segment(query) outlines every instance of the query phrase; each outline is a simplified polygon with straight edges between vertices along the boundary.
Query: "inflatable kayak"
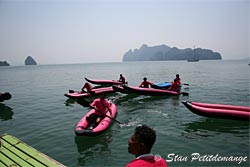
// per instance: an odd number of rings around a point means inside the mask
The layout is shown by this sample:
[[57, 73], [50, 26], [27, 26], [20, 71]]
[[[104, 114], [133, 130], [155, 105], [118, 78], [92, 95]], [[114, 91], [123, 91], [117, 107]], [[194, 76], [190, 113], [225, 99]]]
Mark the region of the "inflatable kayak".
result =
[[207, 117], [221, 118], [232, 119], [244, 120], [249, 121], [250, 119], [250, 107], [240, 106], [229, 105], [219, 104], [215, 104], [203, 103], [195, 102], [183, 101], [182, 103], [191, 111], [196, 114]]
[[129, 92], [138, 94], [143, 95], [157, 96], [172, 95], [179, 95], [183, 93], [184, 92], [178, 92], [166, 90], [161, 89], [147, 88], [135, 87], [131, 86], [123, 85], [124, 90], [129, 91]]
[[172, 83], [170, 82], [165, 82], [161, 83], [156, 83], [150, 86], [153, 88], [158, 89], [166, 89], [170, 87]]
[[8, 92], [4, 92], [6, 93], [0, 93], [0, 102], [4, 102], [2, 101], [7, 100], [11, 99], [12, 95]]
[[[97, 135], [103, 132], [110, 126], [113, 121], [113, 120], [108, 117], [103, 118], [100, 122], [96, 127], [91, 127], [94, 125], [89, 125], [87, 121], [86, 120], [87, 117], [95, 111], [94, 109], [91, 109], [87, 114], [82, 117], [80, 121], [79, 121], [75, 127], [75, 134], [78, 136], [92, 136]], [[105, 114], [107, 115], [111, 117], [111, 118], [115, 118], [117, 113], [117, 109], [115, 104], [111, 103], [111, 107], [112, 115], [108, 112]]]
[[102, 87], [104, 88], [100, 88], [92, 89], [91, 93], [87, 92], [81, 93], [83, 92], [78, 92], [70, 91], [70, 93], [64, 94], [65, 96], [69, 98], [76, 99], [82, 98], [95, 96], [105, 93], [105, 94], [107, 93], [111, 93], [115, 92], [112, 87]]
[[99, 80], [89, 79], [85, 77], [85, 79], [88, 83], [89, 82], [93, 84], [100, 85], [120, 85], [124, 83], [114, 80]]

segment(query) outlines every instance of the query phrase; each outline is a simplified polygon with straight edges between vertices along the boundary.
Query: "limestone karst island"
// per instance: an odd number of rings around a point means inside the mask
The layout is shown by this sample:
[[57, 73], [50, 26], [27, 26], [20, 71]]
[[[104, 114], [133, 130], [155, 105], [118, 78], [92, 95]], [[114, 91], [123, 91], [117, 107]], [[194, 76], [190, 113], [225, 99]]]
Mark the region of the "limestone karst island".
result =
[[6, 61], [0, 61], [0, 66], [10, 66], [10, 64]]
[[124, 54], [122, 60], [123, 62], [128, 61], [158, 61], [179, 60], [188, 60], [192, 59], [203, 60], [221, 60], [222, 58], [220, 54], [220, 53], [212, 51], [213, 50], [198, 48], [192, 48], [194, 49], [189, 48], [183, 49], [179, 49], [175, 47], [172, 48], [166, 45], [162, 45], [154, 46], [150, 47], [144, 44], [145, 45], [142, 45], [140, 49], [135, 49], [133, 50], [131, 49]]
[[25, 65], [37, 65], [37, 62], [34, 60], [35, 59], [30, 56], [28, 56], [25, 60]]

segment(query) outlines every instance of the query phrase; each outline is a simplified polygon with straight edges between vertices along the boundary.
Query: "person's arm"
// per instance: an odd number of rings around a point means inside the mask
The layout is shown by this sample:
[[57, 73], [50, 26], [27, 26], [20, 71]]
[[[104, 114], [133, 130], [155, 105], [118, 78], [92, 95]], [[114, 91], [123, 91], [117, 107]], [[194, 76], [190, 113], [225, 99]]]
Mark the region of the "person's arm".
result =
[[86, 92], [84, 90], [86, 85], [85, 83], [84, 85], [81, 89], [82, 92]]
[[95, 100], [89, 105], [92, 107], [96, 108], [96, 100]]
[[110, 113], [110, 116], [112, 116], [111, 104], [110, 106], [110, 103], [108, 109]]
[[140, 87], [142, 87], [143, 83], [142, 81], [139, 86]]
[[170, 88], [169, 86], [168, 90], [172, 90], [173, 84], [173, 83], [172, 81]]
[[92, 91], [92, 87], [91, 84], [88, 84], [88, 91]]
[[110, 114], [111, 117], [112, 115], [111, 106], [110, 102], [106, 99], [105, 98], [104, 105], [106, 108], [106, 110], [107, 108]]

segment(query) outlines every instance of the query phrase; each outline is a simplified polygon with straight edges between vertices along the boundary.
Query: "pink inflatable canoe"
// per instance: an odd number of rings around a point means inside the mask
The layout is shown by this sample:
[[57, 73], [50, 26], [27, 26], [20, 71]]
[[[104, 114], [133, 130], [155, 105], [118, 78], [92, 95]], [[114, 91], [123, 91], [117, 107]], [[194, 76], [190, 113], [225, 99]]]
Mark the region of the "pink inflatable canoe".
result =
[[250, 119], [250, 107], [240, 106], [229, 105], [221, 104], [217, 104], [203, 103], [195, 102], [183, 101], [182, 103], [191, 111], [196, 114], [207, 117], [224, 118], [229, 119], [233, 119], [249, 121]]

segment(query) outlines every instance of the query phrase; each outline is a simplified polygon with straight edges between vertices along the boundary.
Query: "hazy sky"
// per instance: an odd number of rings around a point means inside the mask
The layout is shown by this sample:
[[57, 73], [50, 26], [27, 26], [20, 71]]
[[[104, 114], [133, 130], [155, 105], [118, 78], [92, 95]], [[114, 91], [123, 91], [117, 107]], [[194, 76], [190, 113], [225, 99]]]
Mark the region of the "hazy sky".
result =
[[144, 44], [151, 46], [166, 44], [171, 47], [176, 47], [182, 49], [196, 47], [211, 49], [222, 54], [223, 59], [232, 59], [249, 57], [249, 25], [250, 21], [249, 16], [249, 9], [250, 5], [249, 0], [24, 0], [0, 0], [0, 61], [6, 60], [12, 65], [22, 65], [27, 56], [31, 56], [40, 64], [88, 63], [91, 62], [121, 62], [123, 54], [130, 49], [140, 48]]

